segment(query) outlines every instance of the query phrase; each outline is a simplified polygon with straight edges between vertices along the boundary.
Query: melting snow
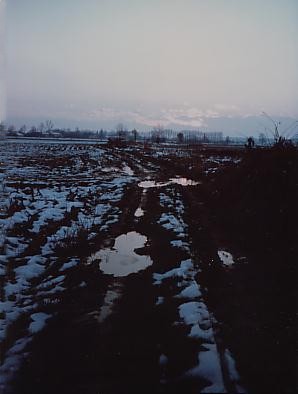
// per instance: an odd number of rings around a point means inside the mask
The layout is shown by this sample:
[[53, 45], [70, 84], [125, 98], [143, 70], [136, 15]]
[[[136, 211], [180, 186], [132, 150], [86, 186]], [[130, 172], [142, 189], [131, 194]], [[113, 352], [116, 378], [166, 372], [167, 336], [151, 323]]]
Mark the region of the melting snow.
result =
[[192, 283], [180, 292], [177, 296], [179, 298], [194, 298], [201, 297], [202, 294], [201, 293], [200, 288], [196, 281], [193, 281]]
[[29, 331], [32, 333], [36, 333], [40, 331], [45, 327], [46, 323], [46, 321], [52, 316], [50, 315], [45, 313], [39, 312], [41, 313], [35, 313], [31, 315], [32, 322], [29, 327]]
[[204, 344], [201, 348], [198, 354], [198, 365], [188, 371], [186, 375], [205, 379], [211, 383], [200, 392], [202, 393], [227, 393], [223, 380], [219, 356], [215, 344]]
[[231, 266], [231, 265], [235, 264], [235, 262], [231, 253], [228, 252], [223, 250], [219, 250], [218, 253], [218, 255], [223, 265], [227, 266]]
[[193, 276], [193, 265], [192, 260], [188, 259], [181, 262], [180, 267], [172, 269], [173, 270], [168, 271], [163, 274], [155, 273], [153, 275], [153, 279], [155, 280], [154, 284], [156, 285], [160, 285], [164, 279], [166, 279], [174, 277], [188, 278], [189, 276]]
[[171, 184], [177, 184], [183, 186], [194, 186], [199, 184], [200, 183], [186, 178], [180, 178], [182, 177], [178, 178], [170, 178], [170, 180], [166, 182], [155, 182], [157, 181], [148, 180], [140, 182], [138, 186], [144, 188], [162, 187], [167, 186]]
[[126, 164], [123, 168], [123, 170], [127, 175], [132, 176], [134, 175], [134, 171], [128, 166]]

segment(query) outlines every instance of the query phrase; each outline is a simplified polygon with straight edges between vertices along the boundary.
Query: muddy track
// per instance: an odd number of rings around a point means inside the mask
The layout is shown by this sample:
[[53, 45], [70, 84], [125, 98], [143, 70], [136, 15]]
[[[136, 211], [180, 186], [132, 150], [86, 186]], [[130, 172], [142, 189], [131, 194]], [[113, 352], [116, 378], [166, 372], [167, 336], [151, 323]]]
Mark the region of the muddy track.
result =
[[[184, 371], [195, 363], [197, 346], [185, 339], [184, 329], [170, 330], [171, 321], [177, 319], [175, 307], [162, 311], [156, 308], [157, 291], [152, 285], [152, 275], [154, 271], [163, 271], [176, 267], [181, 260], [187, 257], [187, 253], [178, 251], [170, 246], [171, 234], [155, 225], [162, 210], [159, 204], [159, 193], [156, 189], [148, 191], [145, 198], [135, 186], [127, 190], [120, 205], [127, 205], [126, 198], [135, 203], [129, 208], [123, 209], [118, 222], [112, 229], [109, 236], [111, 238], [134, 229], [147, 236], [150, 245], [146, 250], [154, 262], [152, 267], [136, 275], [130, 275], [121, 281], [122, 296], [115, 306], [112, 315], [103, 323], [99, 324], [94, 317], [101, 306], [107, 289], [112, 286], [115, 279], [110, 277], [105, 278], [98, 272], [85, 272], [84, 277], [88, 285], [87, 290], [66, 293], [57, 309], [58, 315], [34, 341], [29, 350], [30, 355], [26, 360], [19, 374], [14, 390], [18, 393], [60, 392], [75, 393], [97, 393], [180, 392], [188, 386], [191, 392], [199, 387], [196, 381], [192, 387], [192, 381], [177, 381], [177, 376], [182, 375]], [[159, 358], [164, 351], [171, 355], [172, 361], [169, 373], [169, 382], [166, 386], [160, 385], [161, 373]], [[139, 221], [132, 214], [140, 202], [146, 214]], [[91, 274], [96, 275], [97, 285], [94, 278], [87, 278]]]
[[[103, 171], [98, 175], [95, 163], [93, 170], [97, 178], [92, 181], [93, 191], [84, 192], [91, 178], [88, 174], [78, 186], [73, 198], [77, 195], [81, 185], [83, 189], [84, 212], [93, 212], [93, 203], [109, 204], [109, 209], [102, 214], [100, 224], [92, 223], [88, 230], [93, 238], [75, 237], [70, 243], [62, 242], [55, 248], [58, 258], [33, 283], [37, 287], [47, 280], [55, 280], [63, 266], [70, 263], [69, 258], [78, 259], [78, 264], [71, 267], [63, 276], [64, 291], [60, 294], [53, 293], [45, 299], [30, 290], [40, 304], [47, 302], [42, 309], [52, 316], [43, 330], [35, 334], [33, 340], [26, 348], [26, 356], [14, 379], [12, 387], [7, 389], [6, 394], [74, 393], [106, 394], [155, 393], [195, 393], [205, 390], [241, 392], [238, 377], [232, 377], [227, 357], [228, 346], [221, 334], [220, 324], [213, 320], [212, 303], [208, 304], [208, 286], [216, 286], [216, 277], [210, 268], [217, 257], [216, 241], [210, 236], [210, 224], [200, 196], [200, 186], [183, 186], [166, 181], [162, 186], [143, 188], [138, 186], [139, 182], [149, 179], [163, 182], [180, 173], [191, 173], [186, 159], [177, 160], [174, 167], [169, 159], [148, 158], [147, 162], [136, 152], [122, 152], [107, 149], [101, 163], [117, 165], [115, 169], [109, 169], [102, 182], [108, 187], [104, 190], [98, 189]], [[147, 242], [135, 252], [140, 256], [147, 256], [151, 262], [147, 268], [122, 277], [105, 274], [101, 266], [103, 259], [91, 258], [97, 251], [115, 248], [117, 238], [132, 232], [147, 238]], [[16, 339], [25, 332], [29, 321], [29, 315], [17, 320], [14, 327]], [[78, 219], [78, 211], [70, 211], [71, 223]], [[114, 173], [121, 168], [127, 175], [116, 178]], [[82, 157], [83, 171], [89, 160]], [[65, 223], [55, 221], [54, 227]], [[126, 182], [131, 175], [136, 178]], [[137, 209], [141, 210], [139, 215], [135, 214]]]

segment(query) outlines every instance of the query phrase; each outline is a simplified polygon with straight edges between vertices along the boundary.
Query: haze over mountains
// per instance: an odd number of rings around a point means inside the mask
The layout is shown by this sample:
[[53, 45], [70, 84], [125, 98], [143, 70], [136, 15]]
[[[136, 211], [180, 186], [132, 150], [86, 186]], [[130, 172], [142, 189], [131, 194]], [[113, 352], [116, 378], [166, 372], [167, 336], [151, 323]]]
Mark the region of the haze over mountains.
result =
[[[29, 127], [50, 118], [57, 127], [92, 129], [113, 129], [120, 121], [130, 129], [135, 128], [144, 131], [160, 125], [174, 130], [198, 129], [223, 132], [230, 135], [245, 134], [257, 134], [272, 126], [272, 122], [259, 116], [264, 110], [277, 122], [280, 116], [298, 119], [298, 83], [297, 28], [298, 4], [296, 0], [271, 1], [181, 0], [148, 1], [118, 0], [105, 1], [57, 0], [0, 0], [3, 18], [6, 3], [6, 77], [7, 103], [6, 122], [17, 127], [25, 123]], [[281, 126], [286, 128], [293, 120], [284, 118]], [[0, 111], [0, 118], [5, 118], [3, 99]], [[0, 76], [0, 97], [5, 90]]]
[[[130, 130], [135, 128], [139, 131], [151, 131], [156, 125], [160, 125], [167, 129], [180, 130], [199, 130], [207, 132], [216, 131], [222, 132], [226, 135], [238, 137], [246, 137], [250, 136], [258, 137], [261, 132], [269, 137], [272, 136], [271, 132], [274, 128], [273, 124], [267, 119], [262, 116], [248, 116], [244, 117], [238, 116], [231, 116], [205, 117], [194, 119], [190, 119], [184, 120], [180, 118], [177, 122], [169, 120], [158, 119], [155, 123], [149, 119], [147, 123], [140, 121], [133, 121], [129, 116], [125, 118], [119, 115], [109, 119], [80, 119], [74, 120], [59, 118], [61, 119], [50, 119], [54, 122], [54, 127], [76, 129], [74, 128], [97, 130], [103, 129], [108, 130], [114, 130], [118, 123], [122, 123], [126, 128]], [[6, 123], [21, 127], [24, 123], [28, 128], [34, 125], [38, 126], [38, 124], [45, 121], [45, 117], [35, 118], [24, 118], [8, 118]], [[281, 133], [289, 127], [296, 121], [292, 117], [274, 117], [275, 122], [280, 122], [279, 128]], [[298, 127], [294, 125], [289, 130], [289, 138], [298, 132]]]

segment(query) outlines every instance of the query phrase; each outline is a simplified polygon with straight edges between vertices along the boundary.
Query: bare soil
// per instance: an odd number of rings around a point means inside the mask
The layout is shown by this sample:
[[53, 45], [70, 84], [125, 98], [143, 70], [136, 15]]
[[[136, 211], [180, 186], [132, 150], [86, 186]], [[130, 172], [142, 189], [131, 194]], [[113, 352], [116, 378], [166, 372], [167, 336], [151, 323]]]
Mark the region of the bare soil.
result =
[[[46, 270], [29, 281], [29, 287], [20, 289], [23, 298], [27, 294], [37, 311], [51, 315], [42, 331], [37, 332], [22, 353], [22, 360], [10, 382], [3, 386], [3, 393], [27, 394], [54, 393], [114, 394], [149, 393], [199, 393], [210, 384], [205, 378], [186, 375], [198, 362], [198, 354], [205, 342], [188, 336], [190, 328], [181, 322], [178, 309], [182, 301], [178, 298], [175, 278], [166, 279], [166, 285], [154, 286], [154, 273], [164, 273], [178, 267], [182, 261], [190, 258], [193, 262], [203, 298], [210, 312], [225, 387], [228, 392], [241, 392], [240, 385], [249, 392], [295, 392], [295, 299], [295, 260], [297, 256], [292, 237], [297, 227], [289, 221], [288, 208], [295, 215], [297, 184], [297, 152], [275, 153], [273, 157], [264, 152], [256, 152], [253, 159], [243, 151], [218, 150], [165, 149], [159, 146], [145, 150], [141, 147], [73, 146], [71, 151], [58, 146], [44, 145], [32, 152], [28, 147], [10, 146], [10, 151], [18, 153], [9, 162], [11, 167], [4, 181], [12, 198], [8, 210], [2, 211], [4, 219], [27, 210], [26, 196], [34, 202], [43, 191], [50, 188], [52, 194], [39, 199], [53, 201], [53, 207], [58, 206], [64, 190], [69, 202], [78, 202], [59, 219], [48, 219], [35, 234], [31, 234], [42, 210], [34, 211], [27, 221], [18, 223], [5, 231], [9, 242], [15, 237], [26, 245], [19, 253], [8, 254], [7, 242], [3, 247], [3, 255], [7, 253], [6, 271], [0, 278], [3, 290], [8, 283], [18, 283], [17, 268], [24, 266], [28, 256], [42, 255], [44, 246], [63, 226], [72, 228], [78, 222], [80, 230], [61, 239], [55, 238], [52, 254], [47, 255]], [[99, 249], [113, 246], [116, 237], [133, 230], [147, 237], [147, 244], [138, 253], [150, 256], [153, 262], [147, 269], [120, 279], [103, 273], [97, 261], [88, 264], [88, 258]], [[7, 326], [7, 334], [2, 343], [1, 359], [4, 366], [6, 356], [17, 339], [27, 336], [33, 307]], [[106, 291], [117, 283], [121, 284], [121, 295], [116, 300], [108, 317], [100, 323], [96, 318], [104, 302]], [[198, 181], [196, 186], [169, 185], [144, 189], [137, 185], [144, 180], [165, 181], [178, 176]], [[38, 286], [46, 281], [59, 277], [62, 273], [65, 277], [62, 282], [64, 290], [43, 296]], [[162, 214], [173, 215], [185, 224], [184, 233], [180, 239], [174, 228], [162, 226]], [[231, 351], [240, 377], [238, 382], [231, 378], [224, 356], [227, 349]], [[237, 262], [233, 267], [225, 267], [219, 259], [218, 251], [223, 248], [231, 252]], [[94, 209], [99, 204], [109, 206], [97, 223]], [[94, 220], [90, 225], [82, 225], [80, 212]], [[66, 271], [60, 269], [73, 258], [79, 262]], [[134, 217], [137, 207], [144, 209], [144, 216]], [[169, 362], [164, 367], [159, 360], [164, 353]], [[181, 239], [186, 247], [174, 245], [170, 242]], [[16, 304], [22, 308], [25, 299], [16, 297]], [[133, 177], [125, 173], [125, 165], [133, 171]], [[172, 302], [158, 304], [159, 296]], [[3, 302], [8, 300], [4, 289], [1, 296]], [[96, 149], [102, 152], [97, 156], [92, 156]], [[278, 159], [278, 166], [271, 166]], [[268, 184], [264, 189], [264, 178]]]

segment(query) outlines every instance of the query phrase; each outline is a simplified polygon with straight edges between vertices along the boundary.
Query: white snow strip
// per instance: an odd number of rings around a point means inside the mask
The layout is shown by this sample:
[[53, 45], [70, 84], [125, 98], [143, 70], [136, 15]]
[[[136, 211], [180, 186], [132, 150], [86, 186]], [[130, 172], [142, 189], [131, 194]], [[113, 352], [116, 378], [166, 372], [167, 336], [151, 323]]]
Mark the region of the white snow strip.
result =
[[154, 285], [160, 285], [164, 279], [172, 278], [175, 277], [188, 278], [189, 276], [193, 276], [193, 271], [192, 273], [193, 268], [193, 264], [191, 260], [187, 258], [187, 260], [182, 261], [179, 268], [175, 268], [162, 274], [157, 273], [153, 273], [153, 279], [155, 280]]
[[59, 271], [64, 271], [73, 267], [79, 264], [79, 259], [72, 259], [68, 262], [64, 263], [62, 267], [61, 267]]
[[17, 371], [25, 356], [24, 351], [26, 347], [31, 341], [33, 337], [26, 337], [18, 340], [15, 343], [8, 351], [5, 356], [5, 359], [3, 363], [0, 367], [0, 392], [4, 392], [7, 390], [8, 384], [13, 378], [16, 371]]
[[198, 324], [196, 323], [201, 322], [204, 320], [209, 319], [209, 313], [206, 306], [203, 302], [192, 301], [180, 305], [179, 308], [179, 313], [180, 317], [184, 320], [185, 324], [189, 325]]
[[198, 354], [198, 365], [191, 369], [186, 373], [186, 376], [198, 377], [206, 380], [211, 383], [200, 392], [202, 393], [227, 393], [223, 380], [219, 356], [215, 344], [204, 344]]
[[185, 228], [187, 228], [187, 226], [182, 220], [178, 220], [174, 215], [166, 213], [162, 213], [161, 217], [158, 222], [158, 223], [162, 225], [165, 229], [174, 231], [176, 233], [184, 233]]
[[51, 315], [41, 312], [37, 313], [35, 313], [31, 315], [32, 322], [29, 327], [29, 330], [32, 334], [40, 331], [45, 327], [46, 323], [46, 322], [51, 316]]
[[232, 382], [234, 382], [236, 389], [237, 393], [246, 393], [246, 390], [239, 384], [240, 380], [240, 377], [238, 371], [237, 372], [235, 361], [231, 353], [228, 349], [226, 349], [224, 355], [225, 360], [228, 368], [229, 377]]
[[201, 297], [202, 294], [201, 293], [200, 288], [196, 281], [193, 281], [193, 282], [179, 293], [176, 297], [181, 298], [189, 298], [194, 299], [192, 298], [197, 298]]

